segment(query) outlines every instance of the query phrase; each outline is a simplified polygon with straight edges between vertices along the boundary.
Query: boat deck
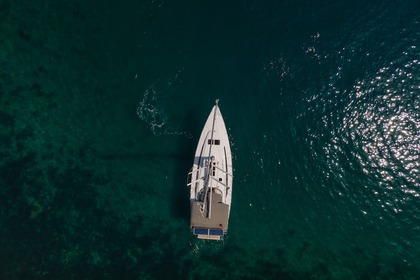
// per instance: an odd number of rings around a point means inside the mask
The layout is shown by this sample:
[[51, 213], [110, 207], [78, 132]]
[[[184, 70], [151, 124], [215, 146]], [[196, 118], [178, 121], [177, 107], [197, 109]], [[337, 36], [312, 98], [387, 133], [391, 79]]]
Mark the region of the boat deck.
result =
[[229, 205], [223, 203], [221, 195], [216, 193], [212, 193], [213, 198], [211, 202], [211, 218], [205, 218], [205, 217], [200, 210], [201, 202], [197, 201], [192, 202], [191, 207], [191, 228], [215, 228], [222, 229], [226, 232], [227, 231], [229, 214]]
[[232, 195], [232, 158], [228, 135], [222, 115], [218, 107], [218, 101], [217, 99], [208, 117], [200, 136], [196, 150], [193, 166], [189, 174], [187, 184], [190, 188], [190, 199], [191, 213], [190, 226], [194, 234], [201, 239], [211, 239], [220, 240], [227, 231]]

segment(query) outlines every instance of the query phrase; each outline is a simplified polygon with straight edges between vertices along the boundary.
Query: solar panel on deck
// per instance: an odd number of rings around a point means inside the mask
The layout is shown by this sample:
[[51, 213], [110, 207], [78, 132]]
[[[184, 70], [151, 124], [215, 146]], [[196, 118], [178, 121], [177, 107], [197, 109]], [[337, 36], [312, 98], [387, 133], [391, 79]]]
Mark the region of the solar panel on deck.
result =
[[206, 228], [194, 228], [194, 234], [197, 235], [201, 234], [202, 235], [208, 235], [208, 229]]
[[223, 229], [210, 229], [210, 230], [209, 234], [212, 235], [218, 235], [222, 236], [224, 233]]
[[210, 235], [223, 236], [224, 234], [224, 233], [223, 229], [211, 228], [213, 229], [205, 228], [194, 228], [193, 231], [194, 234], [197, 235]]

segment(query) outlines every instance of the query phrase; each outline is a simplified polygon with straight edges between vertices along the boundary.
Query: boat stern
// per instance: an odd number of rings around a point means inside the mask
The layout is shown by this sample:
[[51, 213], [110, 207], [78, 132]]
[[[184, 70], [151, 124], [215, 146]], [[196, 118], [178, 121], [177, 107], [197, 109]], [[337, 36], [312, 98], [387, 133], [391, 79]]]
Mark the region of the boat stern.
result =
[[194, 227], [193, 230], [193, 234], [197, 236], [198, 239], [217, 240], [221, 240], [225, 233], [223, 229], [217, 228], [204, 228]]

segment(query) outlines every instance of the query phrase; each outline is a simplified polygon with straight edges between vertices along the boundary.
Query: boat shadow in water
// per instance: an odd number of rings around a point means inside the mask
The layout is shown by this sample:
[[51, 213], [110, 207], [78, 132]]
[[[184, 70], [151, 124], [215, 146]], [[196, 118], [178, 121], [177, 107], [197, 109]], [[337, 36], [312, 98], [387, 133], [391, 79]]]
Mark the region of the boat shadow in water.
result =
[[171, 199], [171, 211], [175, 217], [184, 220], [189, 224], [190, 216], [189, 186], [187, 188], [187, 175], [193, 164], [194, 158], [194, 154], [201, 130], [201, 120], [198, 120], [198, 111], [190, 111], [185, 116], [182, 126], [182, 131], [189, 131], [194, 137], [186, 137], [185, 135], [181, 135], [174, 137], [175, 141], [174, 143], [177, 153], [158, 153], [154, 152], [146, 153], [129, 153], [118, 151], [113, 152], [111, 151], [103, 152], [92, 149], [92, 152], [98, 157], [107, 160], [134, 160], [139, 159], [143, 160], [149, 158], [170, 158], [175, 161], [174, 178], [170, 191]]
[[178, 137], [177, 142], [177, 151], [184, 156], [176, 159], [177, 164], [174, 170], [174, 184], [172, 188], [172, 212], [176, 217], [185, 220], [189, 225], [190, 217], [190, 202], [189, 195], [190, 189], [186, 186], [187, 182], [187, 175], [193, 164], [195, 150], [201, 130], [201, 123], [199, 119], [198, 111], [190, 110], [186, 115], [183, 124], [182, 130], [191, 132], [193, 136], [192, 138], [182, 137]]

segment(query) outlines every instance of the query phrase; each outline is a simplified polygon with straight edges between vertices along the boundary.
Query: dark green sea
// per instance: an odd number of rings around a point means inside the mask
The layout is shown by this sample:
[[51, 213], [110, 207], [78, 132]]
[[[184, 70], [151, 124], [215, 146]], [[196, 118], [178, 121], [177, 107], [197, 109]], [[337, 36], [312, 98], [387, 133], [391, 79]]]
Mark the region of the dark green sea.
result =
[[[393, 1], [325, 0], [162, 1], [0, 0], [0, 279], [416, 279], [420, 278], [420, 3], [416, 0]], [[220, 98], [220, 108], [230, 135], [234, 169], [233, 198], [228, 234], [222, 242], [196, 240], [189, 229], [189, 192], [186, 181], [201, 130], [216, 98]]]

